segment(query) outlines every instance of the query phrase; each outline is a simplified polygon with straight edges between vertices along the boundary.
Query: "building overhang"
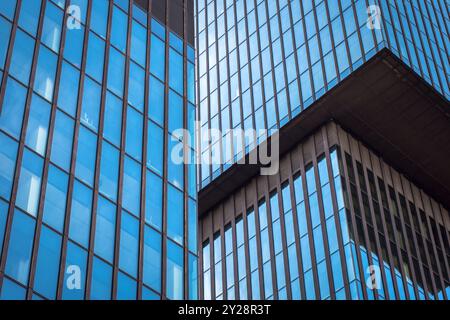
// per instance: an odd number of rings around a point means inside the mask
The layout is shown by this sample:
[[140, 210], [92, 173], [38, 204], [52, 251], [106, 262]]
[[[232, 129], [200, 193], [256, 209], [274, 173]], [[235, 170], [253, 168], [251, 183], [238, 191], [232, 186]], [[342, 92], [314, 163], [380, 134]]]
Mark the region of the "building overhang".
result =
[[[280, 156], [284, 154], [325, 123], [331, 120], [335, 121], [381, 156], [384, 161], [391, 165], [449, 209], [450, 207], [450, 102], [427, 83], [402, 61], [387, 49], [383, 49], [313, 104], [280, 129]], [[260, 167], [256, 165], [242, 165], [234, 164], [206, 187], [200, 190], [198, 197], [199, 216], [203, 215], [260, 172]]]

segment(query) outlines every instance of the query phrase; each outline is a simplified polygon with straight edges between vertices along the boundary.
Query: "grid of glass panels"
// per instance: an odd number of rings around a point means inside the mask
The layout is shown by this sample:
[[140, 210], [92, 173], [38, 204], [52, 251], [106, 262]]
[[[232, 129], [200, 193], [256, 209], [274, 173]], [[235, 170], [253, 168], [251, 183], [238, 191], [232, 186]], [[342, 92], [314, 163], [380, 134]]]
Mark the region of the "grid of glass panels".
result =
[[170, 156], [171, 150], [182, 142], [171, 134], [178, 128], [192, 128], [195, 116], [194, 85], [194, 51], [192, 47], [130, 0], [7, 0], [0, 3], [0, 65], [1, 87], [0, 144], [0, 299], [159, 299], [164, 296], [170, 299], [197, 298], [197, 227], [195, 167], [176, 164]]
[[[250, 266], [245, 272], [253, 274], [247, 281], [247, 292], [239, 297], [274, 299], [292, 299], [319, 300], [338, 299], [421, 300], [448, 299], [450, 292], [450, 280], [446, 263], [450, 257], [450, 250], [442, 248], [450, 241], [450, 232], [441, 224], [411, 201], [367, 167], [339, 148], [333, 146], [328, 154], [320, 156], [300, 172], [293, 172], [292, 177], [259, 201], [257, 208], [259, 219], [255, 220], [255, 211], [252, 206], [246, 214], [248, 232], [241, 233], [250, 240], [236, 240], [236, 246], [243, 242], [249, 252]], [[219, 272], [229, 272], [230, 265], [222, 264]], [[238, 226], [243, 217], [239, 216], [236, 220], [236, 234], [240, 233]], [[203, 255], [211, 255], [209, 246], [204, 245]], [[233, 245], [234, 251], [232, 256], [240, 260], [240, 254]], [[203, 281], [221, 282], [223, 280], [204, 277]], [[204, 282], [205, 288], [209, 288], [209, 283]], [[229, 231], [233, 223], [226, 230]]]
[[[450, 22], [448, 7], [441, 1], [433, 0], [347, 0], [343, 1], [281, 0], [197, 0], [196, 16], [197, 72], [198, 117], [203, 132], [210, 128], [221, 129], [221, 136], [206, 136], [198, 141], [203, 160], [210, 158], [220, 149], [221, 164], [202, 165], [200, 183], [203, 188], [267, 136], [259, 133], [258, 129], [266, 129], [269, 136], [323, 95], [383, 48], [388, 48], [398, 56], [442, 94], [450, 98], [449, 28]], [[257, 129], [257, 137], [232, 139], [228, 129]]]

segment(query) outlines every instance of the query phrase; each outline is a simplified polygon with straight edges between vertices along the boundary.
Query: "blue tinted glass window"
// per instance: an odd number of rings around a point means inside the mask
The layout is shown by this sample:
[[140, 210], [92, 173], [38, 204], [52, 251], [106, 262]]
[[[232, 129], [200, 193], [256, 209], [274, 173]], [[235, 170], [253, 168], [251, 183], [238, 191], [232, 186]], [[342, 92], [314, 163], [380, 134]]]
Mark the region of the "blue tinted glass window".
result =
[[25, 149], [23, 156], [16, 201], [16, 206], [34, 216], [37, 216], [41, 184], [41, 180], [43, 167], [43, 159], [27, 149]]
[[66, 37], [64, 47], [64, 58], [79, 68], [81, 67], [82, 52], [83, 48], [84, 32], [84, 27], [80, 25], [79, 28], [75, 28], [69, 29], [66, 33]]
[[131, 62], [130, 65], [129, 89], [128, 100], [129, 104], [133, 106], [142, 112], [144, 108], [145, 84], [145, 74], [144, 70], [135, 63]]
[[168, 118], [169, 122], [169, 132], [173, 133], [176, 130], [182, 129], [184, 128], [183, 123], [183, 101], [182, 97], [178, 95], [178, 94], [171, 90], [169, 92], [169, 114]]
[[43, 27], [41, 38], [41, 41], [51, 49], [56, 52], [60, 52], [59, 51], [61, 32], [61, 28], [63, 17], [63, 11], [61, 10], [51, 2], [47, 1]]
[[128, 25], [128, 19], [127, 15], [116, 7], [114, 7], [113, 12], [112, 20], [111, 39], [111, 44], [115, 46], [115, 47], [125, 53], [126, 46], [126, 42]]
[[26, 289], [14, 282], [4, 277], [0, 297], [1, 300], [25, 300], [26, 296]]
[[126, 141], [125, 148], [126, 152], [136, 160], [141, 161], [142, 157], [143, 118], [141, 114], [131, 107], [128, 107], [126, 123]]
[[101, 100], [101, 88], [96, 82], [92, 81], [89, 77], [85, 77], [83, 92], [82, 103], [82, 108], [81, 112], [80, 121], [89, 128], [97, 132], [98, 127], [99, 123], [99, 116]]
[[122, 101], [110, 93], [108, 92], [106, 96], [105, 112], [104, 123], [104, 127], [103, 136], [107, 139], [112, 143], [119, 147], [120, 143], [121, 135], [122, 111]]
[[80, 15], [79, 20], [83, 23], [87, 22], [86, 21], [86, 14], [87, 10], [88, 0], [71, 0], [69, 4], [74, 5], [78, 7], [80, 11]]
[[145, 28], [135, 21], [132, 22], [131, 46], [131, 58], [141, 65], [141, 66], [145, 66], [146, 56], [146, 44], [147, 32]]
[[59, 88], [58, 103], [58, 107], [65, 111], [70, 115], [75, 116], [78, 98], [78, 93], [79, 79], [80, 75], [78, 70], [66, 62], [63, 62], [60, 81]]
[[161, 235], [157, 232], [145, 225], [144, 236], [144, 259], [143, 282], [150, 287], [158, 292], [162, 291], [161, 290], [161, 251], [162, 247], [161, 242]]
[[12, 78], [8, 78], [6, 88], [5, 95], [1, 112], [0, 117], [0, 128], [14, 137], [18, 139], [20, 135], [22, 127], [23, 116], [25, 104], [26, 96], [26, 89]]
[[183, 143], [174, 137], [169, 134], [168, 140], [169, 138], [168, 159], [168, 177], [169, 181], [179, 188], [183, 190], [184, 177], [183, 172], [184, 168], [183, 161]]
[[194, 103], [195, 101], [195, 68], [193, 63], [188, 63], [187, 68], [187, 97], [190, 102]]
[[4, 1], [0, 7], [0, 12], [11, 20], [12, 20], [15, 12], [16, 4], [17, 0], [12, 0], [10, 1]]
[[76, 158], [75, 176], [92, 187], [94, 180], [94, 175], [96, 160], [97, 140], [97, 136], [93, 133], [84, 127], [80, 126], [78, 139], [77, 160]]
[[189, 249], [193, 252], [197, 252], [197, 221], [198, 223], [197, 214], [197, 209], [196, 202], [191, 199], [189, 199], [188, 204], [188, 237], [189, 235], [188, 241], [188, 245]]
[[183, 57], [174, 50], [170, 48], [169, 53], [169, 86], [173, 89], [180, 94], [183, 94], [184, 90], [184, 80]]
[[37, 66], [34, 86], [34, 90], [47, 100], [51, 102], [53, 99], [54, 83], [56, 71], [57, 57], [53, 52], [47, 49], [41, 45], [40, 48], [38, 61]]
[[115, 201], [117, 198], [117, 191], [119, 160], [119, 151], [111, 145], [104, 141], [102, 145], [102, 152], [100, 168], [100, 172], [99, 191], [104, 195], [110, 199]]
[[184, 285], [183, 287], [184, 279], [184, 275], [183, 252], [182, 248], [173, 242], [169, 240], [167, 243], [167, 278], [166, 276], [167, 291], [166, 293], [168, 298], [172, 300], [179, 300], [183, 298], [184, 294], [183, 295]]
[[137, 277], [138, 260], [139, 238], [139, 222], [137, 219], [125, 212], [122, 212], [121, 224], [120, 241], [120, 251], [119, 266], [121, 269], [134, 277]]
[[104, 198], [100, 196], [98, 201], [98, 205], [96, 214], [96, 218], [95, 245], [94, 252], [101, 257], [108, 261], [112, 263], [114, 255], [115, 233], [116, 210], [116, 206]]
[[155, 172], [162, 175], [163, 171], [163, 154], [164, 138], [163, 129], [158, 126], [151, 121], [148, 121], [148, 131], [147, 166]]
[[39, 14], [41, 5], [41, 1], [29, 0], [23, 0], [21, 6], [19, 18], [19, 26], [29, 33], [35, 36], [37, 28], [39, 18]]
[[152, 31], [162, 39], [165, 40], [165, 27], [157, 21], [154, 19], [152, 19], [151, 23], [151, 27]]
[[31, 69], [31, 65], [33, 60], [33, 54], [35, 41], [29, 36], [19, 29], [16, 34], [13, 54], [11, 60], [10, 68], [9, 73], [21, 82], [25, 84], [28, 84]]
[[44, 226], [43, 226], [41, 230], [38, 253], [34, 284], [34, 290], [40, 294], [50, 299], [56, 299], [56, 292], [60, 262], [61, 240], [61, 236]]
[[72, 149], [73, 133], [74, 125], [73, 120], [61, 112], [57, 111], [56, 115], [55, 126], [53, 136], [52, 146], [51, 161], [67, 171], [69, 171]]
[[113, 274], [112, 271], [112, 267], [98, 258], [94, 257], [92, 269], [91, 294], [91, 300], [111, 300], [112, 278]]
[[124, 96], [123, 95], [124, 84], [125, 64], [125, 59], [123, 55], [118, 51], [113, 48], [111, 48], [110, 52], [108, 70], [108, 78], [107, 87], [114, 93], [120, 97]]
[[159, 39], [159, 38], [152, 34], [151, 38], [150, 61], [150, 72], [163, 81], [165, 78], [165, 43]]
[[87, 249], [89, 242], [89, 236], [91, 215], [92, 201], [92, 190], [77, 181], [75, 181], [73, 189], [72, 204], [70, 219], [69, 237]]
[[183, 243], [183, 238], [184, 230], [183, 232], [184, 222], [184, 208], [183, 193], [170, 185], [168, 186], [167, 205], [167, 213], [168, 217], [167, 232], [168, 236], [179, 243]]
[[140, 200], [141, 178], [141, 168], [139, 164], [133, 160], [125, 156], [124, 166], [123, 187], [126, 192], [123, 193], [122, 200], [122, 204], [123, 208], [136, 215], [139, 215], [140, 209]]
[[34, 238], [35, 220], [18, 210], [17, 209], [14, 213], [6, 263], [5, 273], [22, 284], [27, 285], [29, 274], [30, 261], [31, 257], [33, 242]]
[[87, 52], [86, 73], [100, 83], [102, 83], [103, 79], [104, 60], [105, 48], [105, 42], [100, 38], [93, 33], [91, 31], [89, 34], [88, 50]]
[[64, 224], [65, 213], [68, 183], [68, 175], [54, 166], [50, 164], [49, 170], [46, 191], [44, 207], [43, 221], [50, 226], [58, 231], [62, 232]]
[[11, 28], [11, 23], [2, 17], [0, 17], [0, 38], [5, 40], [0, 43], [0, 69], [4, 68], [5, 61], [8, 47], [8, 40], [10, 36]]
[[118, 275], [117, 292], [117, 299], [120, 300], [135, 300], [136, 298], [137, 285], [135, 280], [132, 279], [126, 275], [121, 272], [120, 271]]
[[98, 34], [106, 38], [106, 34], [107, 22], [108, 13], [109, 1], [105, 0], [93, 0], [92, 3], [91, 16], [91, 20], [90, 25], [92, 30], [93, 30]]
[[149, 117], [154, 121], [162, 126], [164, 125], [164, 103], [165, 99], [164, 84], [154, 77], [150, 75], [149, 87], [150, 85], [149, 92]]
[[13, 140], [9, 138], [4, 134], [0, 132], [0, 145], [2, 146], [0, 149], [0, 196], [8, 200], [11, 194], [11, 189], [14, 173], [16, 163], [17, 149], [17, 143]]
[[67, 245], [67, 249], [65, 265], [64, 276], [64, 284], [62, 294], [62, 298], [65, 300], [80, 300], [84, 299], [85, 286], [86, 274], [87, 252], [85, 250], [69, 241]]
[[154, 227], [160, 231], [162, 227], [162, 200], [163, 188], [162, 179], [158, 176], [151, 172], [147, 170], [146, 193], [146, 212], [145, 216], [146, 222]]
[[[5, 232], [6, 222], [8, 214], [8, 203], [2, 200], [0, 200], [0, 243], [3, 243], [3, 239]], [[0, 256], [2, 252], [2, 247], [0, 244]]]

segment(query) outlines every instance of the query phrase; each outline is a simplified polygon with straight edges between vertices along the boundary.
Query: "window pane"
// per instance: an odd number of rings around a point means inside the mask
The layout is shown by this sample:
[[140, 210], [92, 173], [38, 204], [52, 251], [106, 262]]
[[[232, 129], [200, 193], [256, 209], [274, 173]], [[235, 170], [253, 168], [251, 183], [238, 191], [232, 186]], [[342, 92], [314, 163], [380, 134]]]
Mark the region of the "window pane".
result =
[[67, 197], [68, 179], [68, 175], [54, 166], [50, 164], [49, 170], [46, 191], [44, 206], [43, 221], [56, 230], [62, 232], [64, 224], [66, 204]]
[[43, 226], [41, 231], [36, 269], [35, 273], [34, 290], [47, 298], [52, 299], [56, 299], [56, 292], [60, 262], [61, 240], [61, 236], [44, 226]]
[[168, 186], [167, 205], [167, 217], [168, 221], [167, 226], [167, 235], [172, 239], [181, 244], [183, 243], [184, 229], [183, 231], [184, 223], [184, 208], [183, 193], [177, 189], [170, 185]]
[[146, 211], [145, 218], [147, 223], [159, 230], [163, 229], [162, 228], [162, 207], [163, 187], [163, 183], [161, 178], [151, 172], [147, 170], [146, 193]]
[[3, 103], [2, 111], [0, 115], [0, 128], [14, 137], [19, 139], [22, 127], [23, 116], [25, 104], [26, 96], [26, 89], [12, 78], [8, 78], [6, 88], [5, 95]]
[[103, 134], [106, 139], [117, 146], [120, 146], [121, 133], [122, 111], [122, 101], [107, 91], [106, 100], [104, 122], [104, 130]]
[[[5, 40], [0, 43], [0, 69], [4, 68], [5, 61], [8, 47], [8, 44], [11, 32], [11, 23], [2, 17], [0, 17], [0, 38]], [[5, 6], [4, 4], [1, 6]]]
[[125, 191], [122, 197], [122, 204], [125, 209], [134, 214], [138, 217], [140, 210], [140, 200], [141, 178], [141, 168], [139, 164], [133, 160], [125, 156], [124, 166], [123, 187]]
[[180, 300], [183, 298], [184, 282], [184, 275], [183, 252], [182, 248], [173, 242], [169, 240], [167, 243], [167, 276], [166, 280], [167, 286], [167, 297], [172, 300]]
[[72, 149], [73, 133], [74, 125], [73, 120], [61, 112], [57, 111], [56, 115], [55, 126], [53, 136], [52, 146], [51, 161], [67, 171], [69, 171]]
[[80, 28], [75, 28], [71, 29], [66, 32], [66, 37], [64, 47], [64, 58], [79, 68], [81, 67], [81, 62], [83, 46], [84, 34], [84, 27], [80, 25]]
[[33, 216], [37, 216], [41, 184], [41, 180], [43, 167], [43, 159], [25, 148], [24, 152], [18, 188], [17, 192], [16, 205]]
[[101, 257], [108, 261], [112, 263], [114, 255], [115, 233], [116, 210], [116, 206], [104, 198], [100, 196], [98, 202], [97, 214], [96, 219], [95, 244], [94, 252]]
[[5, 270], [5, 273], [24, 285], [28, 284], [29, 271], [32, 248], [34, 238], [35, 220], [18, 210], [15, 210], [13, 218], [11, 233]]
[[129, 214], [124, 211], [122, 213], [121, 225], [120, 242], [120, 252], [119, 265], [120, 269], [126, 272], [134, 277], [137, 277], [138, 260], [139, 238], [139, 221], [135, 218]]
[[63, 15], [63, 11], [61, 10], [51, 2], [47, 1], [44, 21], [42, 33], [41, 37], [41, 41], [51, 49], [58, 53], [59, 51], [60, 40], [61, 32], [61, 28]]
[[97, 136], [87, 129], [80, 125], [80, 129], [78, 139], [78, 144], [76, 164], [75, 176], [92, 187], [94, 180], [94, 174], [96, 158], [97, 142]]
[[9, 69], [10, 74], [23, 83], [28, 84], [31, 69], [31, 65], [33, 60], [34, 40], [19, 29], [16, 34], [13, 54], [11, 60], [10, 71]]
[[183, 57], [174, 50], [170, 48], [169, 53], [169, 86], [179, 93], [179, 94], [183, 94], [184, 90], [184, 86]]
[[131, 47], [131, 58], [141, 65], [141, 66], [145, 66], [146, 50], [146, 43], [147, 33], [146, 28], [142, 27], [140, 24], [133, 20], [132, 24]]
[[57, 60], [57, 56], [51, 51], [47, 49], [41, 45], [40, 47], [34, 86], [34, 90], [46, 99], [51, 102], [53, 99], [54, 83], [56, 71]]
[[149, 92], [149, 117], [154, 121], [162, 126], [164, 125], [164, 101], [165, 95], [164, 88], [164, 84], [154, 77], [150, 75]]
[[143, 118], [141, 114], [131, 107], [128, 107], [127, 117], [126, 122], [126, 143], [125, 148], [127, 153], [135, 159], [141, 162], [142, 156], [142, 147], [143, 125]]
[[183, 160], [183, 143], [177, 139], [170, 135], [169, 136], [168, 157], [167, 162], [168, 160], [168, 180], [176, 186], [181, 189], [183, 189], [184, 185], [183, 173], [184, 167]]
[[50, 116], [51, 106], [44, 100], [37, 95], [33, 95], [31, 104], [26, 137], [25, 139], [26, 145], [36, 152], [43, 156], [45, 155], [47, 142], [48, 128]]
[[130, 64], [130, 68], [128, 98], [128, 103], [133, 106], [140, 111], [143, 112], [144, 107], [145, 85], [145, 74], [144, 70], [135, 63], [131, 62]]
[[41, 1], [29, 0], [23, 0], [21, 5], [19, 19], [19, 26], [29, 33], [35, 36], [37, 28], [39, 16]]
[[26, 298], [26, 289], [14, 282], [6, 278], [5, 277], [3, 281], [2, 290], [0, 296], [0, 300], [25, 300]]
[[198, 221], [197, 214], [197, 209], [196, 202], [189, 198], [188, 203], [188, 217], [189, 221], [188, 228], [188, 244], [189, 250], [195, 253], [197, 252], [197, 225]]
[[158, 126], [151, 121], [148, 121], [148, 144], [147, 153], [148, 151], [147, 160], [147, 166], [155, 172], [162, 176], [163, 172], [163, 148], [164, 142], [163, 129]]
[[112, 23], [111, 36], [111, 44], [123, 52], [125, 52], [126, 46], [127, 35], [128, 25], [128, 16], [116, 7], [113, 7]]
[[145, 225], [144, 238], [144, 262], [143, 279], [144, 283], [150, 287], [158, 292], [162, 291], [161, 290], [161, 235], [157, 232]]
[[93, 30], [98, 34], [106, 38], [106, 34], [107, 22], [108, 13], [109, 1], [105, 0], [93, 0], [92, 3], [91, 16], [91, 20], [90, 25], [92, 30]]
[[111, 145], [105, 141], [104, 141], [102, 145], [102, 151], [100, 169], [100, 174], [99, 191], [104, 195], [110, 199], [114, 201], [117, 199], [117, 187], [118, 179], [119, 171], [118, 173], [119, 161], [119, 151]]
[[172, 133], [176, 130], [182, 129], [184, 128], [183, 123], [183, 101], [182, 97], [175, 93], [174, 91], [170, 90], [169, 93], [169, 114], [168, 118], [169, 126], [169, 132]]
[[121, 272], [120, 271], [118, 275], [117, 294], [117, 300], [135, 300], [136, 298], [137, 285], [135, 281]]
[[3, 148], [0, 148], [0, 196], [6, 199], [9, 199], [11, 194], [11, 190], [16, 161], [17, 149], [17, 143], [2, 133], [0, 131], [0, 144]]
[[94, 257], [92, 269], [91, 295], [90, 299], [95, 300], [110, 300], [111, 298], [112, 277], [113, 275], [112, 271], [112, 267], [98, 258]]
[[2, 6], [0, 6], [0, 13], [4, 14], [5, 16], [11, 20], [12, 20], [15, 12], [16, 4], [17, 0], [12, 0], [10, 1], [9, 1], [2, 3]]
[[165, 43], [159, 39], [159, 38], [152, 34], [151, 38], [150, 61], [150, 72], [161, 80], [165, 81]]
[[89, 236], [91, 215], [92, 199], [92, 190], [75, 180], [74, 184], [71, 214], [70, 218], [69, 237], [87, 249], [89, 242]]
[[80, 121], [89, 128], [97, 132], [98, 127], [99, 123], [99, 116], [101, 100], [101, 88], [96, 82], [92, 81], [89, 77], [85, 77], [82, 102], [82, 107]]
[[105, 52], [105, 42], [93, 33], [91, 31], [89, 35], [89, 40], [87, 56], [86, 69], [86, 73], [91, 76], [100, 83], [104, 82], [103, 81], [104, 56]]
[[125, 64], [125, 59], [123, 55], [118, 51], [111, 47], [110, 52], [108, 70], [108, 78], [107, 87], [114, 93], [120, 97], [124, 96], [123, 95], [124, 84]]
[[79, 79], [80, 75], [78, 70], [67, 63], [63, 61], [60, 83], [59, 88], [58, 103], [58, 107], [67, 112], [70, 116], [75, 116], [76, 112], [78, 97], [78, 93]]
[[84, 298], [85, 287], [87, 252], [85, 250], [69, 241], [67, 245], [67, 249], [65, 266], [66, 266], [63, 289], [62, 295], [62, 299], [67, 300], [83, 300]]

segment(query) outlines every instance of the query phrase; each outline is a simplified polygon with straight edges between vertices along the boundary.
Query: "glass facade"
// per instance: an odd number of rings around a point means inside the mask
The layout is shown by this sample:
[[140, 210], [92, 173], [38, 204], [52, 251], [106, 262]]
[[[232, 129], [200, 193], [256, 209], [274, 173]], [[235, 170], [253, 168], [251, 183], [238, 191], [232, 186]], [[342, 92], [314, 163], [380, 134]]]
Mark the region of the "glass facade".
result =
[[[213, 159], [215, 151], [220, 153], [220, 164], [210, 161], [202, 165], [200, 183], [203, 188], [241, 158], [258, 143], [265, 139], [306, 109], [378, 52], [386, 48], [390, 50], [448, 100], [450, 96], [450, 63], [448, 57], [450, 53], [449, 33], [450, 17], [445, 2], [434, 0], [349, 0], [342, 1], [296, 0], [197, 0], [196, 16], [197, 70], [197, 90], [200, 122], [203, 133], [210, 128], [222, 130], [219, 137], [203, 135], [199, 142], [202, 159]], [[234, 139], [230, 138], [229, 129], [258, 129], [256, 136]]]
[[[206, 299], [216, 298], [247, 299], [341, 300], [345, 299], [390, 300], [445, 300], [450, 296], [449, 251], [450, 230], [447, 211], [430, 197], [339, 127], [336, 135], [342, 140], [331, 143], [332, 139], [315, 135], [303, 144], [296, 147], [280, 161], [286, 165], [277, 176], [268, 179], [262, 176], [254, 178], [225, 201], [202, 218], [203, 231], [202, 261], [202, 297]], [[329, 124], [325, 129], [331, 137], [336, 129]], [[316, 149], [312, 140], [323, 147]], [[222, 291], [226, 284], [228, 291]]]
[[[146, 1], [118, 0], [7, 0], [0, 3], [0, 145], [0, 299], [170, 299], [197, 298], [197, 203], [195, 166], [173, 164], [170, 154], [172, 146], [182, 142], [172, 135], [174, 129], [193, 128], [195, 110], [194, 89], [194, 49], [187, 31], [175, 32], [159, 19], [162, 15]], [[179, 16], [166, 18], [181, 21], [194, 18], [182, 9]]]

